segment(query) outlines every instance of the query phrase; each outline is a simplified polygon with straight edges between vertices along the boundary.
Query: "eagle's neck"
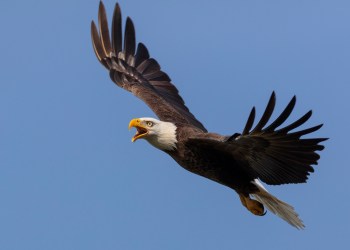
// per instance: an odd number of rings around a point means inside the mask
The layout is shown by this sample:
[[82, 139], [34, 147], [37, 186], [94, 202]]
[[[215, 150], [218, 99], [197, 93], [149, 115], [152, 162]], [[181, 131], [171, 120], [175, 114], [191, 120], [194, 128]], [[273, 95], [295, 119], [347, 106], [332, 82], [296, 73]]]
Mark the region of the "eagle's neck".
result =
[[173, 123], [160, 121], [157, 125], [154, 132], [145, 138], [147, 141], [155, 147], [161, 150], [172, 151], [176, 149], [177, 138], [176, 131], [177, 127]]

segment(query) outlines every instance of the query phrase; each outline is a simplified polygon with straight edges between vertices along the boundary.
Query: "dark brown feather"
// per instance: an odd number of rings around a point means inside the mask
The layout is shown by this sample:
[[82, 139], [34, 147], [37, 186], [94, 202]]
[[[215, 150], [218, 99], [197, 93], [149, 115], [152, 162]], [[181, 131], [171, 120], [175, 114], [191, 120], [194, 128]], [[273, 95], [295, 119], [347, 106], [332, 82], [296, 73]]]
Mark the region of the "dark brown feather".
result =
[[260, 132], [261, 130], [266, 124], [269, 120], [271, 116], [274, 109], [276, 100], [275, 93], [273, 92], [270, 98], [267, 106], [264, 112], [262, 117], [256, 126], [252, 131], [252, 133], [256, 132]]
[[109, 32], [107, 19], [106, 12], [104, 5], [101, 0], [99, 7], [98, 18], [99, 22], [100, 38], [102, 47], [105, 55], [109, 56], [112, 50], [109, 36]]
[[278, 127], [283, 123], [285, 122], [285, 121], [289, 116], [293, 110], [296, 102], [296, 96], [293, 96], [293, 97], [287, 106], [277, 119], [273, 122], [267, 127], [264, 129], [266, 132], [270, 132], [277, 128]]
[[104, 59], [106, 56], [101, 44], [99, 36], [95, 23], [92, 20], [91, 25], [91, 34], [92, 42], [95, 54], [98, 59], [104, 67], [108, 68], [108, 66]]
[[253, 107], [251, 111], [246, 124], [244, 129], [242, 133], [242, 135], [244, 135], [248, 134], [253, 125], [255, 118], [255, 107]]
[[[112, 30], [112, 50], [114, 51], [115, 55], [115, 57], [118, 57], [119, 52], [123, 51], [122, 50], [122, 19], [120, 7], [118, 3], [116, 3], [113, 15]], [[108, 24], [105, 25], [108, 27]]]
[[125, 56], [125, 60], [130, 66], [134, 66], [134, 64], [130, 62], [134, 56], [135, 52], [136, 40], [135, 35], [135, 31], [134, 26], [132, 20], [128, 17], [127, 17], [125, 30], [124, 39], [124, 47], [123, 52]]
[[[147, 49], [143, 43], [139, 43], [137, 49], [135, 57], [135, 67], [137, 68], [140, 64], [141, 63], [146, 60], [150, 57], [149, 53]], [[170, 82], [170, 79], [169, 80]]]

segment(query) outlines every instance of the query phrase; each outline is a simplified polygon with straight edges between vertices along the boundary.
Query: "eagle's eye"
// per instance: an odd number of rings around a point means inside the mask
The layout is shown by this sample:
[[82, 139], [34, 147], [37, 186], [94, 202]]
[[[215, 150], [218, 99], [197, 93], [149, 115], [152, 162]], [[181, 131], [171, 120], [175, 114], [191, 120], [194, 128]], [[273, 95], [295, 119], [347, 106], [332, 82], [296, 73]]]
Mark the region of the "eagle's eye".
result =
[[153, 126], [153, 122], [149, 121], [148, 120], [147, 125], [148, 127], [152, 127]]

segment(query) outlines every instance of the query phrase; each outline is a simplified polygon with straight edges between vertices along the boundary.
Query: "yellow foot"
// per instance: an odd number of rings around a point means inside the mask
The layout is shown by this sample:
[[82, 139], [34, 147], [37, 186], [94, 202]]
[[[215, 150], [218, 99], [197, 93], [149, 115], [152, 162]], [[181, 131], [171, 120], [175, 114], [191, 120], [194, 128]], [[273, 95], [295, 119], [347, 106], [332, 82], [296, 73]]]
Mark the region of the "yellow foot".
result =
[[260, 216], [262, 216], [266, 214], [266, 212], [264, 212], [264, 205], [259, 202], [250, 198], [249, 196], [245, 196], [241, 194], [239, 195], [243, 206], [245, 206], [249, 211], [255, 215]]

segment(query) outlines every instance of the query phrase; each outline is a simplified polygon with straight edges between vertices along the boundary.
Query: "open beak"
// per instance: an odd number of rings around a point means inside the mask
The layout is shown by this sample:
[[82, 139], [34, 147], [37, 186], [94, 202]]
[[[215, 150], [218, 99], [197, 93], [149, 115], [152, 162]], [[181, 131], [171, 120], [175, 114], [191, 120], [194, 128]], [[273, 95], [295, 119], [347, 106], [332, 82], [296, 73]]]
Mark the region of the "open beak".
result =
[[131, 141], [133, 142], [147, 135], [148, 133], [148, 131], [145, 125], [143, 125], [142, 121], [140, 119], [136, 118], [137, 119], [132, 119], [129, 124], [128, 129], [129, 127], [129, 131], [132, 127], [135, 127], [137, 130], [136, 134], [133, 136]]

